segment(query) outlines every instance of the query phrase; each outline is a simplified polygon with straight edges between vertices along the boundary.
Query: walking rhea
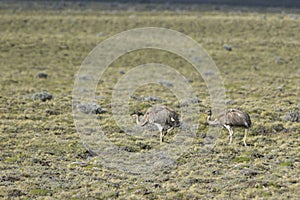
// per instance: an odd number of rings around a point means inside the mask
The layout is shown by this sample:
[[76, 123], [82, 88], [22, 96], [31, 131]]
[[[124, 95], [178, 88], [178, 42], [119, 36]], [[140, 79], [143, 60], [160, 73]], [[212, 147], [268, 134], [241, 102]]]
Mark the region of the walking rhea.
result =
[[247, 146], [246, 139], [248, 130], [251, 128], [251, 120], [249, 115], [245, 112], [240, 110], [234, 109], [229, 109], [229, 110], [219, 113], [214, 120], [211, 120], [211, 117], [212, 113], [210, 109], [207, 113], [208, 114], [207, 121], [209, 125], [213, 125], [214, 126], [218, 125], [219, 126], [223, 126], [229, 131], [230, 135], [230, 139], [229, 144], [233, 143], [232, 142], [233, 134], [233, 127], [241, 127], [245, 128], [245, 132], [243, 140], [244, 145]]
[[155, 105], [157, 106], [150, 107], [145, 114], [141, 120], [139, 118], [139, 113], [134, 115], [136, 118], [136, 123], [141, 126], [144, 126], [149, 123], [149, 124], [153, 124], [157, 126], [160, 132], [160, 142], [161, 144], [164, 140], [164, 135], [175, 128], [180, 126], [179, 115], [175, 110], [167, 106], [163, 105]]

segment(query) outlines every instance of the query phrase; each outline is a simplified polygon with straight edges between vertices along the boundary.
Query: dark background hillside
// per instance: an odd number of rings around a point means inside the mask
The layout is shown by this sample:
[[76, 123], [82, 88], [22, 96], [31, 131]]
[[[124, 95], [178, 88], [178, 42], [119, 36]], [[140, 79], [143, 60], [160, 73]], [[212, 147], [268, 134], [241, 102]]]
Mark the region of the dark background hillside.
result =
[[263, 0], [265, 1], [257, 0], [244, 1], [238, 0], [148, 0], [119, 0], [115, 1], [103, 0], [98, 0], [98, 2], [113, 2], [134, 3], [132, 2], [139, 3], [156, 3], [160, 4], [164, 3], [168, 3], [193, 4], [206, 4], [217, 5], [238, 6], [242, 6], [261, 7], [279, 7], [300, 8], [300, 1], [294, 0]]
[[66, 5], [75, 4], [79, 4], [82, 6], [86, 6], [92, 3], [98, 2], [102, 3], [106, 3], [119, 4], [117, 3], [126, 4], [166, 4], [170, 5], [174, 4], [187, 5], [210, 5], [217, 6], [240, 7], [263, 8], [289, 8], [300, 9], [300, 1], [298, 0], [252, 0], [248, 1], [234, 0], [85, 0], [87, 1], [81, 0], [75, 0], [53, 1], [47, 0], [40, 1], [42, 0], [36, 1], [32, 0], [20, 1], [17, 0], [13, 1], [7, 0], [5, 1], [1, 1], [0, 6], [6, 4], [11, 4], [17, 2], [23, 4], [38, 5], [36, 4], [53, 5], [62, 4]]

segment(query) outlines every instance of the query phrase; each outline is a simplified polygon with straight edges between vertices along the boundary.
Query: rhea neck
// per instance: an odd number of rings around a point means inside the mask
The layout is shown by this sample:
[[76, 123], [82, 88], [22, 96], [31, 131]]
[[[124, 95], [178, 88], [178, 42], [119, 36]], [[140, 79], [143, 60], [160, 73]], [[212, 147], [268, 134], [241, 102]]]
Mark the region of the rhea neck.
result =
[[210, 122], [211, 120], [211, 118], [212, 114], [210, 109], [207, 113], [208, 114], [207, 118], [207, 122]]
[[140, 115], [136, 114], [131, 115], [135, 118], [136, 122], [136, 124], [140, 124], [140, 121], [139, 116]]
[[211, 115], [208, 115], [207, 117], [207, 121], [211, 121]]
[[135, 114], [134, 116], [136, 117], [136, 123], [141, 126], [143, 126], [148, 123], [148, 121], [144, 119], [142, 120], [140, 120], [140, 116], [142, 115]]
[[140, 122], [139, 115], [137, 114], [135, 115], [136, 119], [136, 123], [139, 124], [140, 124]]
[[217, 125], [218, 123], [218, 121], [216, 120], [211, 120], [211, 117], [212, 115], [210, 110], [208, 113], [207, 119], [207, 123], [210, 125]]

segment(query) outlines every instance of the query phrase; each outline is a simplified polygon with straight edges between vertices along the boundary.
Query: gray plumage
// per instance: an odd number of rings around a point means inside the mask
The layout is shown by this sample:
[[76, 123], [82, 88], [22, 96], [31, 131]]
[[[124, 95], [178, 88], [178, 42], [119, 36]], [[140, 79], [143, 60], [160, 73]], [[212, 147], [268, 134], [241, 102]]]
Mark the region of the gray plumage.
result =
[[160, 142], [162, 143], [164, 139], [164, 135], [165, 133], [170, 131], [176, 127], [180, 126], [179, 116], [177, 112], [173, 109], [167, 106], [161, 105], [155, 105], [157, 106], [150, 107], [145, 114], [141, 120], [140, 121], [138, 116], [136, 116], [136, 121], [140, 126], [144, 126], [149, 123], [149, 124], [153, 124], [157, 126], [160, 132]]
[[241, 127], [245, 128], [245, 134], [243, 140], [245, 146], [247, 146], [246, 141], [247, 133], [249, 129], [250, 129], [252, 125], [250, 117], [246, 112], [240, 110], [234, 109], [229, 109], [229, 110], [222, 112], [216, 116], [217, 117], [213, 120], [211, 120], [211, 111], [208, 111], [208, 116], [207, 121], [209, 125], [212, 125], [217, 126], [215, 125], [223, 126], [229, 131], [230, 135], [230, 140], [229, 144], [231, 144], [233, 136], [233, 127]]

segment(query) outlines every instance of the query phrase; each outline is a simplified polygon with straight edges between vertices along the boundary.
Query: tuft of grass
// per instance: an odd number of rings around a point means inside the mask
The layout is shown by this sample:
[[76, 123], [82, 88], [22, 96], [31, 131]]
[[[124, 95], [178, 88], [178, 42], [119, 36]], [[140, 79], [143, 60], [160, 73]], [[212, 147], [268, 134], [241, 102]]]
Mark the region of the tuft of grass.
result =
[[52, 191], [45, 189], [33, 189], [29, 191], [29, 194], [35, 196], [47, 196], [45, 195], [51, 194]]
[[286, 167], [293, 167], [293, 161], [285, 161], [287, 162], [283, 162], [279, 164], [279, 166]]
[[237, 157], [233, 159], [233, 162], [240, 163], [248, 162], [252, 159], [248, 157]]

